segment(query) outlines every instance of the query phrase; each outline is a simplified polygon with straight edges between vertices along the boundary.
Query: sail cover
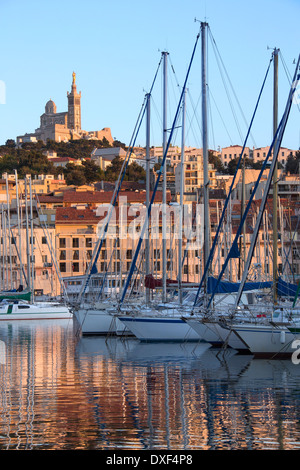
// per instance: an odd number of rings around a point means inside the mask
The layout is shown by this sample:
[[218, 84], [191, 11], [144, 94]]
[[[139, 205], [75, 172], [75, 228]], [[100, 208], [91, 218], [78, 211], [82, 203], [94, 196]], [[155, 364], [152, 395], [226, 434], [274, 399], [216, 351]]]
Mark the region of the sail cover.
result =
[[280, 278], [279, 278], [277, 286], [277, 292], [279, 296], [283, 296], [294, 297], [296, 296], [297, 289], [297, 285], [292, 284], [284, 281]]
[[[226, 293], [238, 292], [240, 283], [236, 283], [227, 281], [220, 281], [218, 284], [218, 280], [213, 277], [209, 277], [207, 287], [208, 293], [212, 293], [212, 292], [225, 294]], [[245, 291], [262, 289], [267, 288], [272, 288], [272, 282], [247, 282], [244, 286]], [[215, 292], [215, 286], [217, 286], [217, 290]]]

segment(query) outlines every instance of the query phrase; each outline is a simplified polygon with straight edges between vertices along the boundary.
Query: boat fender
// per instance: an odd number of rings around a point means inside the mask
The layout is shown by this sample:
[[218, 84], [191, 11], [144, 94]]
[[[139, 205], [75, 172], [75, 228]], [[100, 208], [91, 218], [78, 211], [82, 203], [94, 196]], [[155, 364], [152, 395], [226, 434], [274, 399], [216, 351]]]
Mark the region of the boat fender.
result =
[[264, 314], [259, 314], [258, 313], [257, 318], [264, 318], [267, 316]]
[[283, 344], [285, 343], [285, 331], [281, 331], [280, 336], [280, 343]]

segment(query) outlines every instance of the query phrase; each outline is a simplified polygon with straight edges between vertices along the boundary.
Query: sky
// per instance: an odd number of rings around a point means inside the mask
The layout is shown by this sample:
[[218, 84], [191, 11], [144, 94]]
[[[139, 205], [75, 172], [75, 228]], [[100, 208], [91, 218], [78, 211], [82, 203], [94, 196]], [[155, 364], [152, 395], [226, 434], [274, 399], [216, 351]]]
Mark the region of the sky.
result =
[[[71, 90], [72, 72], [76, 73], [77, 90], [81, 92], [82, 129], [91, 131], [109, 127], [114, 138], [126, 144], [145, 145], [146, 124], [142, 123], [136, 136], [135, 129], [145, 96], [149, 92], [158, 69], [151, 100], [151, 145], [162, 145], [163, 68], [160, 64], [163, 51], [167, 51], [167, 104], [168, 128], [171, 129], [194, 46], [200, 29], [200, 22], [206, 21], [209, 26], [207, 37], [208, 146], [215, 149], [233, 145], [243, 145], [265, 76], [269, 72], [246, 145], [252, 147], [268, 146], [272, 143], [273, 123], [273, 62], [269, 68], [274, 48], [279, 48], [279, 121], [283, 113], [289, 91], [290, 82], [300, 50], [300, 0], [253, 0], [249, 2], [234, 0], [121, 0], [50, 0], [0, 0], [0, 37], [1, 43], [0, 88], [0, 145], [25, 133], [34, 132], [39, 125], [47, 101], [51, 98], [57, 106], [57, 112], [67, 111], [67, 91]], [[201, 38], [199, 38], [187, 83], [186, 122], [185, 145], [202, 147], [201, 100]], [[300, 104], [293, 103], [282, 145], [294, 150], [300, 148]], [[181, 145], [180, 123], [176, 123], [172, 144]]]

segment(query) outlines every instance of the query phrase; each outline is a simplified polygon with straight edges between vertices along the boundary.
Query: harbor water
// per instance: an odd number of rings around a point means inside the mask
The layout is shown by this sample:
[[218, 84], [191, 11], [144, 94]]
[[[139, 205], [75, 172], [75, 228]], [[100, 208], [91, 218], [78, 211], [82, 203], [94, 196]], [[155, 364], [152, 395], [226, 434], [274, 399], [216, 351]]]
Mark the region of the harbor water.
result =
[[77, 335], [73, 320], [0, 322], [0, 450], [7, 450], [137, 450], [199, 451], [204, 450], [300, 450], [300, 365], [293, 364], [291, 360], [264, 360], [238, 354], [229, 348], [223, 354], [204, 343], [141, 343], [133, 338], [85, 336]]

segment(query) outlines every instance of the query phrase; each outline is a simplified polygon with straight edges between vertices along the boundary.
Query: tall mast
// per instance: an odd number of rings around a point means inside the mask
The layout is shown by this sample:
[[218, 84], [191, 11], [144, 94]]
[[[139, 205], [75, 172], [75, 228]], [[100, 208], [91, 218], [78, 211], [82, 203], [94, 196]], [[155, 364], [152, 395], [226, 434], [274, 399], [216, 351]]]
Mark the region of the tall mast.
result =
[[[238, 279], [240, 280], [243, 267], [245, 263], [245, 259], [246, 249], [245, 250], [246, 242], [246, 234], [245, 225], [246, 225], [244, 222], [243, 227], [243, 232], [240, 237], [240, 249], [239, 264]], [[240, 217], [242, 221], [242, 218], [244, 213], [245, 207], [245, 154], [243, 154], [242, 167], [242, 180], [241, 201], [241, 215]]]
[[[277, 262], [278, 254], [278, 220], [277, 216], [278, 194], [278, 164], [276, 159], [273, 177], [273, 299], [274, 303], [277, 303], [277, 291], [278, 273], [277, 269], [278, 261]], [[274, 72], [273, 95], [273, 138], [275, 137], [278, 124], [278, 55], [279, 49], [275, 48], [273, 53], [274, 61]], [[274, 144], [274, 148], [276, 148], [276, 141]]]
[[19, 197], [18, 184], [18, 179], [17, 170], [15, 170], [16, 193], [17, 211], [18, 234], [19, 236], [19, 252], [20, 272], [20, 285], [24, 284], [23, 283], [23, 272], [22, 253], [22, 242], [21, 231], [20, 214]]
[[185, 164], [184, 160], [185, 150], [184, 151], [185, 145], [185, 121], [186, 99], [186, 89], [183, 94], [182, 115], [182, 136], [180, 170], [180, 208], [179, 213], [180, 217], [179, 224], [179, 237], [178, 260], [178, 281], [179, 299], [180, 305], [182, 302], [182, 248], [183, 226], [183, 203], [184, 181], [184, 164]]
[[[166, 203], [167, 175], [167, 163], [165, 157], [165, 161], [163, 169], [163, 186], [162, 209], [162, 252], [162, 285], [163, 283], [162, 301], [165, 302], [167, 301], [166, 279], [167, 268], [167, 264], [166, 235]], [[164, 156], [167, 146], [167, 60], [168, 52], [162, 52], [163, 58], [163, 154]]]
[[[1, 233], [2, 239], [3, 241], [4, 242], [5, 235], [4, 230], [4, 224], [3, 207], [3, 203], [1, 203]], [[5, 262], [2, 263], [1, 272], [1, 286], [2, 290], [5, 290], [5, 273], [4, 269], [5, 265]], [[4, 260], [5, 253], [4, 244], [4, 243], [2, 243], [2, 247], [1, 251], [2, 259]]]
[[27, 286], [30, 291], [31, 285], [31, 279], [30, 281], [31, 275], [31, 270], [30, 265], [31, 267], [30, 259], [29, 238], [29, 228], [28, 207], [28, 184], [27, 177], [26, 175], [24, 179], [25, 187], [25, 211], [26, 231], [26, 246], [27, 266]]
[[[203, 252], [204, 254], [203, 258], [204, 266], [206, 266], [208, 260], [210, 248], [210, 244], [209, 209], [209, 189], [208, 166], [208, 145], [207, 122], [207, 97], [206, 90], [207, 92], [206, 73], [206, 28], [209, 24], [205, 22], [201, 22], [202, 55], [202, 104], [203, 146], [203, 191], [204, 213], [204, 248]], [[206, 280], [204, 280], [204, 286], [206, 286]], [[206, 290], [206, 287], [203, 288]]]
[[33, 239], [34, 235], [33, 218], [33, 205], [32, 184], [32, 180], [30, 175], [29, 180], [29, 185], [30, 205], [30, 222], [31, 242], [31, 249], [30, 253], [31, 261], [31, 298], [33, 303], [34, 297], [34, 274], [35, 270], [34, 251], [34, 246]]
[[[148, 211], [150, 203], [150, 98], [151, 94], [147, 94], [147, 105], [146, 136], [146, 201], [147, 219], [148, 217]], [[145, 245], [145, 271], [146, 275], [150, 275], [150, 241], [149, 237], [150, 235], [149, 218], [148, 223], [146, 234]], [[150, 289], [146, 287], [146, 304], [148, 305], [150, 301]]]
[[[294, 76], [283, 116], [274, 137], [268, 153], [268, 158], [273, 147], [273, 158], [266, 183], [265, 188], [256, 223], [252, 237], [243, 274], [235, 302], [235, 309], [236, 309], [241, 297], [251, 261], [255, 244], [256, 244], [259, 227], [263, 217], [268, 195], [272, 181], [277, 157], [284, 133], [291, 107], [293, 98], [300, 75], [299, 71], [300, 55], [299, 55]], [[249, 199], [248, 207], [252, 200], [252, 198]], [[276, 140], [276, 146], [273, 145]], [[255, 189], [251, 196], [255, 193]]]
[[12, 269], [12, 258], [11, 239], [11, 229], [10, 210], [10, 198], [8, 184], [8, 179], [7, 172], [5, 177], [6, 179], [6, 190], [7, 208], [8, 228], [8, 235], [9, 249], [10, 269], [10, 286], [11, 290], [13, 288]]
[[4, 212], [4, 230], [3, 243], [4, 251], [3, 262], [5, 265], [5, 288], [8, 289], [9, 282], [8, 273], [8, 265], [7, 246], [7, 239], [8, 241], [7, 232], [7, 206], [6, 209]]

